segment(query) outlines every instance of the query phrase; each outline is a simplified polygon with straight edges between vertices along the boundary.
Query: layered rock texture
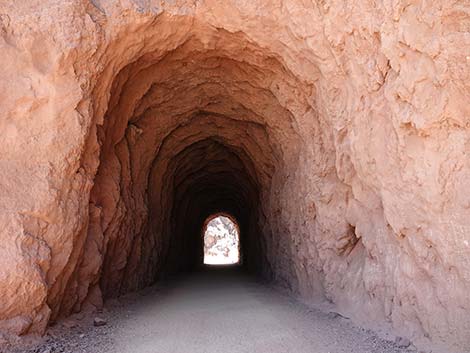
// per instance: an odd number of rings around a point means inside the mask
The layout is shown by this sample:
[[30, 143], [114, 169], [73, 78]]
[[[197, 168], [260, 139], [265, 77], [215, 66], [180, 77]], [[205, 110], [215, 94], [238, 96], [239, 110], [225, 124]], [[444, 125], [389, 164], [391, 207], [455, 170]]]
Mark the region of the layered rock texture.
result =
[[467, 1], [322, 1], [110, 0], [3, 0], [0, 4], [0, 314], [0, 327], [16, 334], [43, 333], [47, 324], [89, 305], [99, 306], [105, 298], [141, 288], [170, 272], [188, 269], [202, 262], [203, 246], [201, 230], [206, 217], [222, 211], [238, 220], [243, 264], [308, 300], [329, 300], [358, 322], [384, 323], [418, 344], [427, 342], [460, 352], [470, 349], [470, 9]]

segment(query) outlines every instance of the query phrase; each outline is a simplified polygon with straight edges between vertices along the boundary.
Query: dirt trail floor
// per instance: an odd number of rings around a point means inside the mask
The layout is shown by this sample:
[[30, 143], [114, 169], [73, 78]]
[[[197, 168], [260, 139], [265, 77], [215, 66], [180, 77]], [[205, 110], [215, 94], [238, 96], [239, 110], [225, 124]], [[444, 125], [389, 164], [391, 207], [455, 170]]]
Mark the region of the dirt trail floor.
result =
[[[24, 352], [47, 353], [65, 352], [114, 353], [243, 353], [279, 353], [296, 352], [322, 353], [415, 352], [415, 348], [408, 343], [385, 341], [370, 331], [356, 327], [349, 320], [336, 313], [313, 309], [233, 268], [213, 268], [204, 271], [182, 276], [141, 292], [108, 302], [103, 312], [93, 316], [80, 314], [61, 322], [50, 328], [46, 336], [27, 348], [4, 348], [5, 352]], [[97, 316], [103, 320], [104, 326], [95, 327], [92, 322]]]

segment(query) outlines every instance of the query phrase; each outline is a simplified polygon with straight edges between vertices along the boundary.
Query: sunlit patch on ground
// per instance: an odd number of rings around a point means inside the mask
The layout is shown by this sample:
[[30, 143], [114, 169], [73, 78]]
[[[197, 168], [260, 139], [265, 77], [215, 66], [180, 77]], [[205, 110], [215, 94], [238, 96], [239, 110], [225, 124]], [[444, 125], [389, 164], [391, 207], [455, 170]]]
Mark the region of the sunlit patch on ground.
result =
[[218, 216], [208, 222], [204, 234], [204, 264], [219, 265], [230, 264], [234, 264], [238, 263], [240, 258], [239, 253], [239, 233], [237, 225], [229, 218], [224, 216]]

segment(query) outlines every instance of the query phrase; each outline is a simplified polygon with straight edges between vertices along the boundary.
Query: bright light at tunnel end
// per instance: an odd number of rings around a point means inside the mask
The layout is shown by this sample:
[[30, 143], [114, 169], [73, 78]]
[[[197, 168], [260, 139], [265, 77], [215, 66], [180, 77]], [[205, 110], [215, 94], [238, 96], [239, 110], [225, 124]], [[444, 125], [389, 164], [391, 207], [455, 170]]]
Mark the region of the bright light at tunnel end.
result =
[[210, 221], [206, 223], [204, 231], [204, 264], [209, 265], [229, 265], [238, 264], [240, 260], [239, 247], [239, 234], [238, 227], [230, 218], [223, 216], [217, 216], [213, 218], [209, 217]]

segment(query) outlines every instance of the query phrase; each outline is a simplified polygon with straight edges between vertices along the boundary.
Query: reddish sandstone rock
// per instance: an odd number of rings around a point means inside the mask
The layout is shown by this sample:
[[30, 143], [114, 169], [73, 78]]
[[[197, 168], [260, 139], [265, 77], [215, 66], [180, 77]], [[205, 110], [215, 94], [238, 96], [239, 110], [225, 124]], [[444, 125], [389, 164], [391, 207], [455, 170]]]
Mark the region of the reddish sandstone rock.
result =
[[459, 351], [470, 345], [470, 206], [470, 121], [468, 7], [443, 1], [384, 3], [380, 2], [222, 1], [180, 1], [171, 3], [126, 1], [6, 1], [0, 4], [0, 291], [0, 327], [16, 334], [43, 332], [48, 322], [77, 311], [87, 304], [99, 305], [101, 295], [108, 297], [146, 286], [162, 273], [184, 269], [199, 262], [202, 255], [201, 228], [206, 217], [215, 212], [231, 213], [239, 222], [244, 264], [309, 299], [327, 298], [357, 322], [389, 322], [398, 335], [410, 337], [418, 345], [429, 341]]

